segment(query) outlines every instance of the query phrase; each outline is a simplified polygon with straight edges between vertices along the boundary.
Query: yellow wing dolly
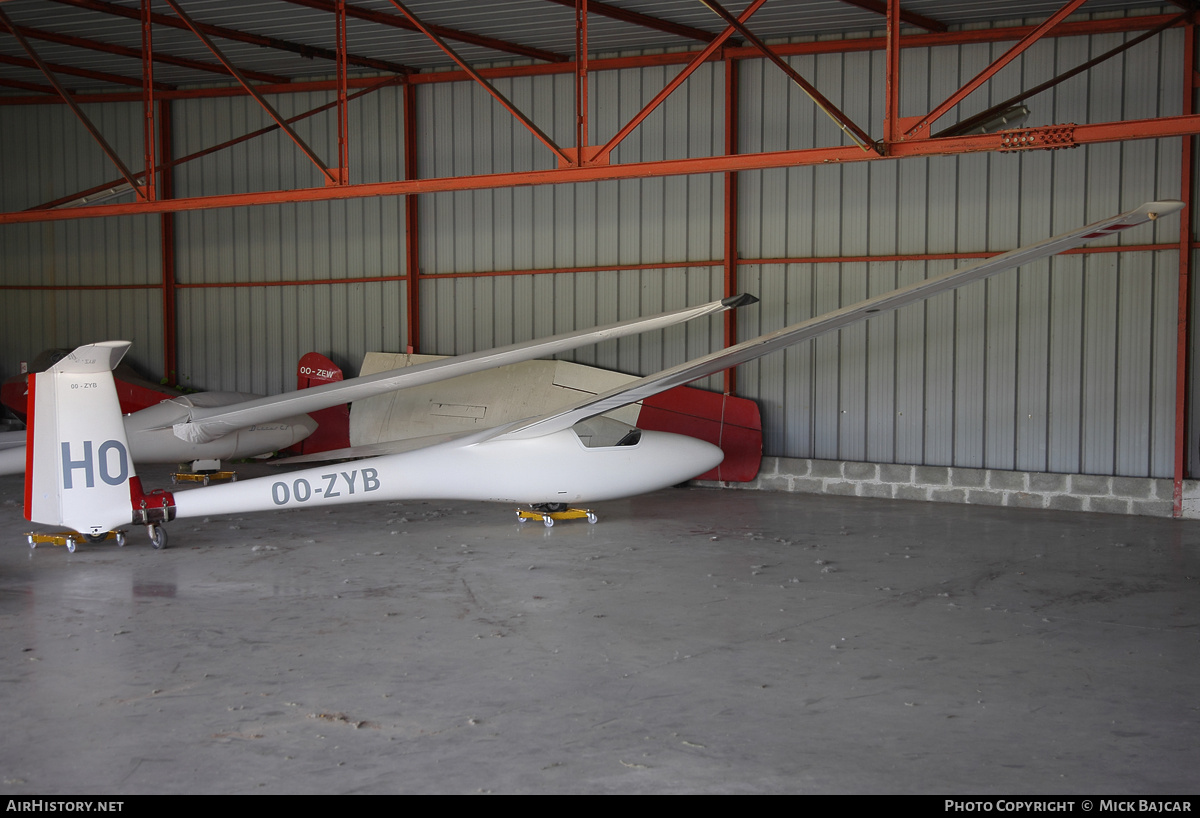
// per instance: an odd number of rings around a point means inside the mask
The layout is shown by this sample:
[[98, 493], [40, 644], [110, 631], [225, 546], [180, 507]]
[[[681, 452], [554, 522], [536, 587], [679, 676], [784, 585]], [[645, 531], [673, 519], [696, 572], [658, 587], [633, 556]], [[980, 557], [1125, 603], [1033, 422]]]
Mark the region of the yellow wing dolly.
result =
[[126, 544], [126, 532], [122, 530], [117, 530], [98, 535], [86, 535], [75, 532], [41, 533], [29, 532], [25, 535], [31, 549], [36, 548], [38, 544], [49, 544], [66, 547], [69, 553], [74, 553], [79, 542], [97, 543], [112, 539], [120, 548]]
[[528, 510], [522, 509], [517, 509], [518, 522], [523, 523], [527, 520], [541, 520], [546, 527], [552, 527], [556, 521], [580, 519], [586, 519], [589, 524], [595, 524], [598, 520], [596, 513], [589, 509], [569, 508], [562, 504], [547, 504], [535, 506]]
[[220, 480], [235, 482], [237, 481], [237, 474], [233, 471], [218, 471], [214, 472], [177, 472], [172, 474], [171, 479], [172, 484], [178, 484], [182, 482], [198, 482], [205, 486], [209, 485], [211, 481]]

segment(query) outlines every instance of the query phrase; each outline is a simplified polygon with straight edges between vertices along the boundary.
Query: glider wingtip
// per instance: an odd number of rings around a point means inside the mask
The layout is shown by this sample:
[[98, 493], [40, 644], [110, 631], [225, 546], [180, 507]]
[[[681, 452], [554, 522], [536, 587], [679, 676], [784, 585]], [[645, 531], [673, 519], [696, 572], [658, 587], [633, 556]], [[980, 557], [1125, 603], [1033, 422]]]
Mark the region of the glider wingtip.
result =
[[1184, 208], [1184, 202], [1179, 200], [1161, 200], [1148, 202], [1141, 208], [1151, 220], [1159, 217], [1173, 214]]
[[756, 303], [760, 300], [757, 297], [748, 293], [741, 293], [722, 299], [721, 303], [728, 308], [737, 308]]

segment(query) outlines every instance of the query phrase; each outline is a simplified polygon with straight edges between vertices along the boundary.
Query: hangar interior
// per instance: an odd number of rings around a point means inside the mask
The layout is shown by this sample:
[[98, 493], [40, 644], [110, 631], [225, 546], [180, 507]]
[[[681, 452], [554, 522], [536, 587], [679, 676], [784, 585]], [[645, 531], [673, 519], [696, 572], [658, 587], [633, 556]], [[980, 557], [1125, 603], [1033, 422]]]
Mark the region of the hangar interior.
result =
[[[273, 394], [290, 389], [296, 360], [315, 349], [353, 375], [368, 350], [456, 355], [750, 292], [761, 301], [732, 314], [563, 354], [570, 360], [640, 376], [1153, 200], [1183, 200], [1180, 213], [706, 378], [700, 387], [755, 400], [762, 410], [765, 455], [760, 498], [722, 483], [615, 507], [613, 525], [579, 532], [453, 526], [418, 537], [375, 584], [361, 565], [340, 595], [317, 564], [386, 553], [413, 514], [485, 514], [474, 506], [387, 510], [388, 531], [350, 534], [354, 519], [286, 518], [320, 532], [302, 561], [283, 524], [214, 520], [226, 537], [193, 529], [186, 556], [81, 551], [50, 571], [42, 551], [7, 558], [11, 606], [7, 633], [18, 693], [42, 679], [29, 662], [51, 652], [56, 691], [76, 678], [63, 647], [29, 647], [77, 633], [100, 678], [84, 678], [102, 712], [81, 729], [113, 729], [136, 696], [97, 689], [144, 685], [135, 719], [161, 728], [164, 710], [181, 725], [156, 747], [181, 761], [193, 729], [207, 742], [196, 776], [154, 772], [132, 748], [98, 764], [73, 747], [71, 721], [51, 716], [44, 769], [79, 760], [87, 771], [50, 778], [23, 765], [5, 781], [13, 791], [390, 791], [860, 791], [1141, 789], [1195, 792], [1198, 764], [1186, 731], [1197, 721], [1181, 680], [1195, 671], [1195, 531], [1178, 517], [1200, 516], [1192, 287], [1197, 6], [1190, 0], [1017, 0], [1004, 4], [939, 0], [506, 0], [487, 4], [439, 0], [0, 0], [0, 377], [47, 349], [121, 337], [142, 374], [193, 389]], [[351, 623], [422, 571], [450, 572], [418, 590], [436, 623], [383, 638], [447, 643], [488, 637], [485, 652], [418, 651], [425, 685], [455, 678], [483, 714], [429, 700], [429, 723], [353, 715], [376, 690], [341, 680], [333, 656], [368, 666], [374, 637]], [[855, 699], [808, 689], [845, 682], [836, 664], [813, 676], [791, 672], [794, 644], [842, 649], [813, 631], [819, 603], [874, 651], [902, 650], [903, 689], [938, 678], [936, 708], [903, 697], [878, 668], [854, 677], [901, 708], [880, 714], [881, 732], [854, 725], [829, 762], [816, 761], [767, 727], [809, 707], [821, 737], [836, 742]], [[213, 651], [168, 645], [188, 679], [162, 688], [112, 662], [113, 629], [84, 625], [204, 597], [174, 638], [199, 640]], [[274, 674], [308, 673], [304, 703], [212, 718], [207, 708], [157, 702], [209, 687], [202, 665], [227, 679], [216, 700], [282, 681], [232, 679], [266, 642], [305, 652], [283, 632], [291, 615], [328, 665], [265, 648]], [[281, 733], [372, 726], [371, 741], [408, 742], [424, 759], [396, 780], [383, 760], [344, 778], [318, 741], [273, 752]], [[994, 712], [931, 729], [927, 718], [957, 719], [965, 687], [986, 676], [1003, 693], [1001, 710], [1034, 723], [1043, 691], [1056, 715], [1032, 728], [1033, 758], [1020, 760]], [[934, 604], [1008, 616], [994, 641], [960, 625], [953, 657], [884, 628], [929, 627]], [[1109, 671], [1101, 702], [1131, 724], [1093, 722], [1078, 743], [1056, 744], [1055, 731], [1081, 722], [1061, 691], [1095, 702], [1079, 664], [1058, 660], [1054, 640]], [[738, 612], [756, 627], [730, 634], [695, 608], [729, 570]], [[778, 691], [720, 750], [686, 735], [676, 716], [719, 734], [731, 699], [750, 709]], [[696, 577], [646, 543], [678, 528], [717, 566]], [[679, 692], [693, 654], [720, 680], [673, 714], [646, 703]], [[244, 591], [275, 613], [261, 637], [234, 637], [230, 602]], [[454, 572], [489, 564], [522, 574], [482, 603]], [[688, 576], [668, 617], [633, 577], [674, 570]], [[509, 671], [494, 701], [461, 675], [468, 655]], [[904, 548], [921, 549], [949, 573], [887, 581]], [[613, 577], [586, 579], [588, 599], [563, 591], [595, 560], [630, 560]], [[641, 697], [598, 748], [624, 677]], [[563, 761], [532, 748], [521, 719], [564, 741]], [[653, 763], [626, 746], [650, 720], [663, 748]], [[4, 478], [6, 530], [20, 526], [20, 479]], [[118, 650], [126, 662], [155, 651], [148, 623]], [[906, 762], [899, 747], [915, 712], [928, 744]], [[581, 665], [557, 664], [555, 640], [596, 648]], [[1056, 660], [1035, 681], [1006, 679], [1047, 649]], [[665, 645], [708, 629], [725, 636], [691, 654]], [[561, 697], [544, 715], [581, 728], [577, 735], [530, 716], [539, 695]], [[543, 596], [521, 585], [541, 567], [525, 547], [554, 565]], [[1033, 591], [1013, 577], [1054, 561], [1053, 580]], [[20, 724], [35, 745], [50, 703], [37, 703]], [[525, 618], [562, 617], [562, 634], [530, 636]], [[356, 706], [319, 702], [321, 686], [347, 684]], [[524, 771], [479, 758], [515, 742]], [[256, 761], [222, 784], [221, 750]], [[883, 551], [866, 519], [911, 539]], [[777, 567], [774, 588], [806, 589], [780, 604], [758, 586]], [[352, 558], [325, 551], [340, 535], [364, 543]], [[381, 747], [342, 740], [352, 767]], [[866, 746], [872, 759], [859, 779], [840, 771]], [[937, 653], [941, 674], [924, 674], [910, 651]], [[1146, 711], [1123, 701], [1119, 681], [1139, 685]], [[1163, 671], [1135, 684], [1129, 655]], [[635, 666], [607, 678], [608, 646]], [[213, 576], [227, 552], [248, 579]], [[860, 565], [855, 572], [802, 573], [816, 563]], [[1084, 741], [1125, 765], [1097, 767]], [[976, 538], [982, 554], [936, 550]], [[380, 615], [422, 616], [414, 601]], [[807, 552], [833, 546], [857, 549], [836, 558]], [[630, 613], [613, 637], [615, 600]], [[339, 610], [325, 628], [316, 600]], [[514, 635], [512, 655], [489, 640]], [[1069, 512], [1120, 512], [1123, 521]]]

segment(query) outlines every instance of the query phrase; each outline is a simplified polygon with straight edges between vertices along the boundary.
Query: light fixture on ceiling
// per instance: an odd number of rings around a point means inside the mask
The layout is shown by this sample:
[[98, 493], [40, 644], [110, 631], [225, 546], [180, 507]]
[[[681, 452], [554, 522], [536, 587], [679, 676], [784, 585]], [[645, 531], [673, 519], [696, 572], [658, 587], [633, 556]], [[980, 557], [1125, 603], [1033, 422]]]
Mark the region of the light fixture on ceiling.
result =
[[1024, 104], [1019, 104], [1006, 109], [998, 113], [970, 129], [967, 133], [978, 134], [987, 133], [1014, 128], [1025, 122], [1030, 113], [1030, 109]]

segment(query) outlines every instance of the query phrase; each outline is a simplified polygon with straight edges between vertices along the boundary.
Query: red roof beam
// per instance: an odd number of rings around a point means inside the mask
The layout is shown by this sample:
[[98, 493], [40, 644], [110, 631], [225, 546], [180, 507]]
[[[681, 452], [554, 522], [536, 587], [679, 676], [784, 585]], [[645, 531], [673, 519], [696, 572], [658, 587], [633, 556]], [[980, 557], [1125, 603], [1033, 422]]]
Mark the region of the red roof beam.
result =
[[[107, 83], [138, 87], [142, 86], [142, 80], [138, 78], [87, 69], [83, 69], [54, 63], [42, 63], [56, 74], [75, 76]], [[32, 60], [4, 55], [0, 55], [0, 64], [5, 64], [40, 70], [38, 63]], [[160, 84], [156, 86], [162, 90], [172, 90], [175, 86]]]
[[[595, 0], [587, 0], [587, 9], [589, 13], [663, 32], [685, 38], [707, 43], [715, 39], [718, 35], [710, 32], [665, 20], [661, 18], [614, 6]], [[548, 2], [563, 6], [574, 8], [576, 0], [545, 0]]]
[[[138, 203], [87, 206], [66, 210], [32, 211], [0, 213], [0, 224], [25, 223], [273, 204], [289, 202], [321, 201], [455, 191], [588, 182], [778, 168], [839, 162], [882, 161], [891, 158], [997, 151], [1004, 145], [1005, 132], [895, 143], [891, 157], [883, 157], [848, 146], [694, 158], [615, 165], [593, 165], [527, 172], [511, 172], [478, 176], [448, 177], [185, 198]], [[1142, 120], [1075, 126], [1074, 141], [1079, 144], [1194, 135], [1200, 132], [1200, 116], [1193, 115]]]
[[[15, 80], [0, 78], [0, 86], [9, 87], [48, 95], [56, 102], [61, 102], [61, 100], [52, 86]], [[39, 98], [31, 97], [21, 97], [21, 99], [33, 100]]]
[[[930, 17], [901, 9], [899, 11], [899, 21], [933, 32], [944, 32], [948, 30], [947, 24]], [[885, 3], [881, 0], [840, 0], [840, 2], [882, 15], [886, 15], [888, 11], [888, 4], [893, 1], [898, 5], [900, 0], [889, 0]]]
[[[65, 210], [0, 212], [0, 224], [26, 223], [262, 205], [290, 202], [307, 202], [458, 191], [589, 182], [754, 170], [845, 162], [874, 161], [913, 156], [949, 155], [1001, 150], [1012, 131], [894, 143], [892, 153], [886, 158], [849, 146], [716, 156], [614, 165], [589, 165], [538, 171], [512, 172], [475, 176], [434, 178], [196, 197], [137, 203], [86, 206]], [[1200, 133], [1200, 114], [1142, 120], [1074, 126], [1074, 144], [1082, 144], [1195, 135]]]
[[[294, 53], [308, 59], [317, 58], [336, 62], [336, 51], [268, 36], [258, 35], [234, 29], [199, 22], [197, 26], [208, 35], [228, 40]], [[141, 21], [140, 9], [126, 7], [102, 0], [48, 0], [61, 4]], [[375, 70], [405, 74], [415, 72], [411, 67], [389, 61], [359, 56], [350, 54], [348, 58], [349, 62], [358, 66]], [[180, 20], [169, 15], [155, 13], [150, 16], [154, 24], [180, 29], [188, 28]]]
[[[569, 60], [569, 56], [507, 41], [432, 24], [428, 24], [427, 28], [446, 40], [452, 40], [546, 62], [565, 62]], [[406, 18], [389, 13], [362, 8], [346, 3], [346, 16], [410, 31], [421, 31]], [[292, 4], [333, 13], [336, 9], [335, 3], [324, 0], [282, 0]]]
[[[83, 49], [112, 54], [142, 60], [142, 52], [137, 49], [80, 37], [55, 33], [19, 25], [20, 30], [27, 38], [67, 45]], [[157, 53], [152, 58], [157, 62], [178, 67], [227, 75], [226, 69], [220, 65], [206, 62]], [[246, 76], [261, 82], [278, 83], [285, 83], [289, 81], [287, 77], [258, 71], [245, 71]]]

